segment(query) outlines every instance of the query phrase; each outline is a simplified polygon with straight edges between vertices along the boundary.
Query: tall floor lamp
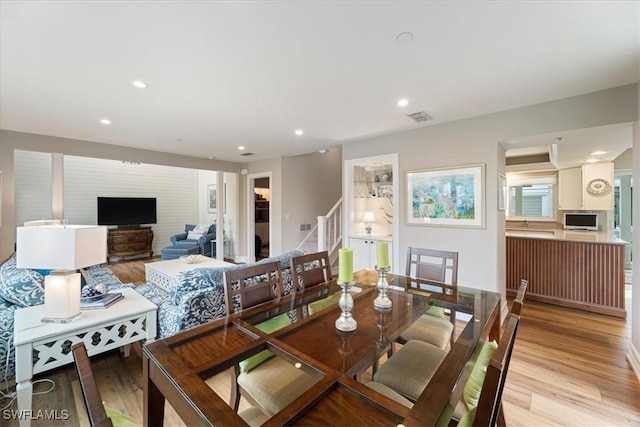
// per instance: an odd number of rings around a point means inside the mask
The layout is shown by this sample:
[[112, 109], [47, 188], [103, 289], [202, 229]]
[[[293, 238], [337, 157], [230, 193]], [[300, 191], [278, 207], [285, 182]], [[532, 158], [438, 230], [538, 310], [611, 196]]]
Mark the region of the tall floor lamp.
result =
[[48, 225], [32, 227], [17, 227], [17, 244], [16, 263], [18, 268], [45, 269], [53, 269], [51, 273], [45, 276], [45, 316], [41, 321], [51, 323], [67, 323], [80, 316], [81, 282], [80, 273], [76, 270], [105, 262], [107, 255], [107, 228], [103, 226], [69, 225]]

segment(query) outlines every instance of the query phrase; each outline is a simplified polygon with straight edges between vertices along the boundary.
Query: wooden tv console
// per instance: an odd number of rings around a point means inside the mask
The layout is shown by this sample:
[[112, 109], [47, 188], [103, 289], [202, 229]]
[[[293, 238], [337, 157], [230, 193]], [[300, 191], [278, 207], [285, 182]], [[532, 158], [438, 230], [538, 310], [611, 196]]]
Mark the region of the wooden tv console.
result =
[[141, 228], [121, 229], [109, 229], [107, 239], [108, 257], [107, 255], [108, 262], [113, 257], [126, 257], [148, 253], [151, 259], [153, 255], [152, 245], [153, 239], [153, 232], [151, 227], [139, 227]]

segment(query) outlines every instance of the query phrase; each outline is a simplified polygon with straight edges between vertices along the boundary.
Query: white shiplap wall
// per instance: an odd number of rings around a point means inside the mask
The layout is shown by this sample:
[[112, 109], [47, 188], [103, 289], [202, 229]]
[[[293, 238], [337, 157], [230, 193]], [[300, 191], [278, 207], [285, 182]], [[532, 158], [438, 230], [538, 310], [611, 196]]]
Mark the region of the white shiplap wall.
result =
[[154, 232], [153, 253], [159, 256], [161, 248], [169, 246], [169, 236], [184, 231], [184, 223], [198, 223], [197, 206], [197, 170], [156, 165], [123, 163], [118, 161], [68, 156], [64, 156], [64, 207], [65, 217], [70, 223], [97, 224], [97, 197], [155, 197], [157, 201], [157, 224], [151, 226]]
[[14, 213], [16, 226], [21, 226], [26, 221], [48, 219], [52, 219], [52, 191], [51, 180], [52, 168], [51, 163], [52, 155], [48, 153], [15, 150], [14, 156], [15, 202], [15, 208]]

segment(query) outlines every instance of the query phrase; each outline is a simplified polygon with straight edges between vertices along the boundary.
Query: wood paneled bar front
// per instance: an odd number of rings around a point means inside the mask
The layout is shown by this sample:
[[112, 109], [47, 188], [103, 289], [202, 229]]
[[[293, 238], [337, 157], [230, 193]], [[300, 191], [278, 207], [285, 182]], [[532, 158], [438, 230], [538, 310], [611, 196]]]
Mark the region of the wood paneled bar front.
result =
[[507, 266], [507, 295], [515, 296], [521, 279], [529, 280], [528, 299], [619, 317], [626, 317], [625, 296], [624, 249], [626, 242], [602, 233], [556, 231], [548, 235], [537, 232], [508, 232], [506, 240]]

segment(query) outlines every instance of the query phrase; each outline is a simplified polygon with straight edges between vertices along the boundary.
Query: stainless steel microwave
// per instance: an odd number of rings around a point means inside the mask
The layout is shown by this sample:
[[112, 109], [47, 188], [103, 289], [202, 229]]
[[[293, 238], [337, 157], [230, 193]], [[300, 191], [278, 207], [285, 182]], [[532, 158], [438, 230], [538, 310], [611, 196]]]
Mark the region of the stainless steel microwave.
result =
[[587, 230], [598, 231], [598, 213], [564, 213], [564, 229], [583, 230]]

